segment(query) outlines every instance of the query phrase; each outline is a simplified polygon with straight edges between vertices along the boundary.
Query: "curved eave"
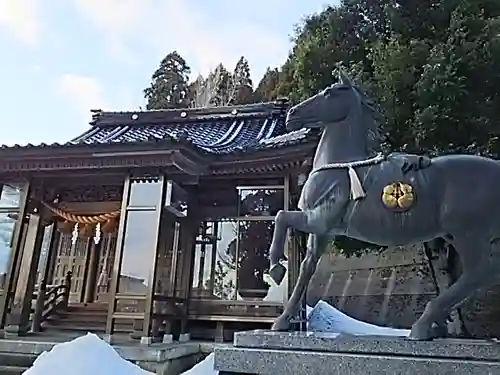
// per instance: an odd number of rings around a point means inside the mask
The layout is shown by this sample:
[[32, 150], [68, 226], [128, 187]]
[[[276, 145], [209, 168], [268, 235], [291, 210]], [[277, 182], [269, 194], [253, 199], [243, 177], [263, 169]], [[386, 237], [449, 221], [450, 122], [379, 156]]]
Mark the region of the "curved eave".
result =
[[293, 143], [277, 142], [271, 145], [266, 144], [257, 149], [239, 150], [230, 154], [222, 155], [215, 155], [203, 152], [187, 142], [173, 141], [154, 141], [136, 142], [129, 144], [106, 144], [76, 145], [57, 147], [19, 147], [0, 149], [0, 173], [4, 174], [15, 173], [56, 172], [81, 171], [111, 171], [121, 169], [157, 167], [162, 168], [173, 167], [181, 172], [192, 175], [226, 175], [248, 173], [262, 173], [296, 167], [312, 154], [317, 143], [317, 137], [313, 136], [308, 138], [304, 137]]
[[173, 144], [169, 142], [154, 143], [148, 142], [142, 142], [131, 145], [116, 144], [102, 145], [75, 145], [71, 147], [59, 147], [55, 148], [47, 147], [19, 148], [12, 148], [0, 150], [0, 173], [6, 174], [10, 173], [43, 172], [92, 171], [108, 171], [127, 168], [155, 167], [159, 168], [174, 167], [188, 174], [202, 175], [209, 172], [207, 160], [203, 160], [195, 150], [191, 150], [189, 145]]
[[273, 172], [283, 172], [288, 170], [301, 168], [305, 160], [311, 157], [314, 153], [317, 143], [316, 141], [312, 140], [311, 141], [293, 145], [270, 149], [265, 149], [238, 156], [234, 154], [231, 158], [227, 157], [221, 158], [211, 164], [211, 174], [216, 176], [227, 175], [256, 174], [263, 174]]

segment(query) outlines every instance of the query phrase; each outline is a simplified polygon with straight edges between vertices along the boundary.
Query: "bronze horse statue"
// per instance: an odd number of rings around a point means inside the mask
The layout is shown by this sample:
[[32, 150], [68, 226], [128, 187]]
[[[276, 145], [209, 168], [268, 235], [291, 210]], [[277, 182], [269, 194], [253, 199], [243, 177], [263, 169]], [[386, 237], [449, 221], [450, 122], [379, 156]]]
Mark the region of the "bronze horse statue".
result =
[[299, 211], [281, 211], [276, 215], [274, 235], [270, 249], [270, 276], [280, 285], [286, 270], [282, 264], [287, 229], [291, 228], [309, 234], [306, 255], [301, 265], [299, 277], [283, 314], [276, 319], [272, 329], [281, 331], [290, 329], [320, 258], [335, 236], [345, 236], [383, 246], [419, 244], [442, 238], [455, 248], [461, 259], [462, 274], [454, 284], [429, 302], [420, 318], [412, 325], [410, 339], [425, 340], [442, 336], [449, 314], [476, 291], [500, 283], [500, 163], [488, 158], [472, 155], [450, 155], [431, 158], [411, 154], [395, 153], [385, 156], [377, 152], [383, 139], [377, 111], [371, 100], [340, 70], [338, 82], [291, 108], [286, 117], [287, 130], [296, 130], [304, 127], [322, 129], [322, 135], [317, 147], [311, 171], [303, 187], [298, 204]]

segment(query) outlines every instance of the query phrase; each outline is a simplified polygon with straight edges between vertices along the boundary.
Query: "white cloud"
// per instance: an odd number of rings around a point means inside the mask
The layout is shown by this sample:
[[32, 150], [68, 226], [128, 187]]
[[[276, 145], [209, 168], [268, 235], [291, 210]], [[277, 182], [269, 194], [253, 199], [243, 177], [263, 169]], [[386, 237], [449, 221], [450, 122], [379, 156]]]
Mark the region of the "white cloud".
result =
[[93, 26], [102, 32], [108, 43], [109, 52], [113, 55], [129, 59], [134, 56], [126, 49], [126, 39], [130, 36], [130, 32], [138, 28], [152, 5], [150, 0], [74, 0], [74, 6]]
[[202, 11], [208, 4], [202, 7], [193, 0], [108, 0], [104, 2], [97, 0], [73, 0], [75, 6], [82, 16], [102, 32], [107, 41], [108, 52], [130, 60], [136, 46], [153, 48], [157, 57], [175, 49], [198, 71], [205, 73], [222, 61], [230, 69], [242, 54], [247, 57], [253, 67], [264, 62], [280, 62], [287, 53], [289, 45], [288, 37], [282, 35], [278, 36], [266, 29], [265, 25], [252, 23], [245, 19], [244, 14], [237, 14], [237, 9], [227, 8], [228, 12], [236, 13], [234, 17], [222, 13], [219, 21], [210, 17]]
[[9, 31], [17, 40], [31, 47], [37, 46], [42, 29], [40, 12], [41, 8], [41, 4], [40, 0], [0, 0], [0, 29], [3, 27]]
[[88, 120], [90, 116], [89, 109], [100, 109], [105, 107], [105, 101], [102, 86], [97, 80], [91, 77], [75, 74], [68, 73], [61, 76], [57, 84], [57, 88], [60, 93], [75, 109], [83, 117]]

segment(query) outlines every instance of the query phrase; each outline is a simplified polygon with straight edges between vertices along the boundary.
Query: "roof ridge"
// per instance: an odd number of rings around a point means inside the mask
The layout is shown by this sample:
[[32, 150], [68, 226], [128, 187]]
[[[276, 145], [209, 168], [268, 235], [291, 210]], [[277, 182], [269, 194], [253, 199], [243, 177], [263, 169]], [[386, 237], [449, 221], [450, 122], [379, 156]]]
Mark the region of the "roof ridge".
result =
[[209, 119], [216, 117], [239, 116], [243, 115], [250, 116], [257, 116], [274, 115], [278, 113], [285, 114], [289, 105], [288, 100], [282, 99], [270, 102], [256, 103], [219, 107], [197, 108], [163, 109], [149, 110], [111, 111], [104, 111], [100, 109], [95, 109], [91, 110], [92, 116], [91, 125], [96, 126], [116, 125], [117, 120], [124, 125], [124, 120], [127, 124], [140, 123], [145, 122], [149, 123], [153, 122], [186, 121]]

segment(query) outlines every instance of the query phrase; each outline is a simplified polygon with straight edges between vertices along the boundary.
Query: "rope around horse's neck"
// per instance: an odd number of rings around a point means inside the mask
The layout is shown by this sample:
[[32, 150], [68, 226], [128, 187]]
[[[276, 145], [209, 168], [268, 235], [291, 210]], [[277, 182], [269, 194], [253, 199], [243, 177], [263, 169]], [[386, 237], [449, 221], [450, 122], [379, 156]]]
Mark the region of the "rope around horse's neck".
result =
[[363, 186], [354, 168], [362, 166], [367, 166], [377, 164], [384, 160], [384, 157], [381, 152], [374, 157], [368, 159], [356, 161], [340, 163], [330, 163], [322, 166], [313, 170], [311, 173], [312, 174], [316, 172], [324, 170], [333, 169], [347, 168], [350, 182], [351, 194], [351, 198], [354, 200], [363, 199], [366, 195]]
[[377, 164], [383, 161], [385, 157], [384, 157], [382, 153], [378, 153], [377, 155], [371, 158], [363, 160], [347, 162], [339, 163], [329, 163], [312, 170], [310, 174], [320, 171], [329, 169], [352, 168]]

